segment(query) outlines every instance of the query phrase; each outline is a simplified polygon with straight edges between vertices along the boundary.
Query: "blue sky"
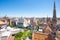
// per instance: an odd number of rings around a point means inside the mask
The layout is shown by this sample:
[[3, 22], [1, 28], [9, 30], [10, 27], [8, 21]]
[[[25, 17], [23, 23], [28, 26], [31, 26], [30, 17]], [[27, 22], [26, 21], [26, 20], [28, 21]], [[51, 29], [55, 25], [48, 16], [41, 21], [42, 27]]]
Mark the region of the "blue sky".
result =
[[[54, 0], [0, 0], [0, 17], [2, 17], [6, 15], [9, 17], [22, 17], [20, 16], [25, 17], [47, 17], [48, 14], [48, 17], [52, 17], [53, 15], [53, 10]], [[60, 17], [60, 0], [55, 0], [56, 4], [56, 9], [57, 17]]]

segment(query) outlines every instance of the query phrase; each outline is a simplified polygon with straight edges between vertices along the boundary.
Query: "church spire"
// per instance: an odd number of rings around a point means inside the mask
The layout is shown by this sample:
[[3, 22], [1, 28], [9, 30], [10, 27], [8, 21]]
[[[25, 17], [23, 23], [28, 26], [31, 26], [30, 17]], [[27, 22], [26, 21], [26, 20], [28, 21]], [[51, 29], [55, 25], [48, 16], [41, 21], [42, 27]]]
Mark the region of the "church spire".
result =
[[53, 19], [56, 19], [56, 11], [55, 0], [54, 2], [54, 6], [53, 15]]
[[54, 1], [54, 7], [53, 12], [53, 16], [52, 21], [54, 26], [57, 22], [56, 17], [56, 9], [55, 0]]

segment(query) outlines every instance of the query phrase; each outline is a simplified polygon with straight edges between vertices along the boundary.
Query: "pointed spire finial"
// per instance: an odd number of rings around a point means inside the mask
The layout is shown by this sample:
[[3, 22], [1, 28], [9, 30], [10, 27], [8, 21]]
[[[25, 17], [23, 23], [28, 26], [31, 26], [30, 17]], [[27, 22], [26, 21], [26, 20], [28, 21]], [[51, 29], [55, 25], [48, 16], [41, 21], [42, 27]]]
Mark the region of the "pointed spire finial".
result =
[[54, 10], [56, 8], [55, 4], [55, 0], [54, 1]]

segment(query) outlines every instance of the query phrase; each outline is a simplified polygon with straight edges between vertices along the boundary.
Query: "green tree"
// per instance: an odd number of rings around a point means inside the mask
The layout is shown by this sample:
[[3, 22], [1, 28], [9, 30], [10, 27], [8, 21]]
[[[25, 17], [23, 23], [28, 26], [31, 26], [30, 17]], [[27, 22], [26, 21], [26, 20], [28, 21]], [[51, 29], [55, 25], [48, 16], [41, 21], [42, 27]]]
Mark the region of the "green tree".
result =
[[40, 25], [39, 21], [36, 26], [37, 31], [38, 30]]
[[32, 37], [32, 32], [20, 32], [16, 34], [14, 39], [17, 40], [24, 40], [28, 37]]
[[32, 36], [32, 32], [30, 31], [28, 36], [31, 40]]
[[21, 38], [23, 34], [24, 33], [20, 32], [16, 34], [14, 38], [16, 40], [21, 40]]

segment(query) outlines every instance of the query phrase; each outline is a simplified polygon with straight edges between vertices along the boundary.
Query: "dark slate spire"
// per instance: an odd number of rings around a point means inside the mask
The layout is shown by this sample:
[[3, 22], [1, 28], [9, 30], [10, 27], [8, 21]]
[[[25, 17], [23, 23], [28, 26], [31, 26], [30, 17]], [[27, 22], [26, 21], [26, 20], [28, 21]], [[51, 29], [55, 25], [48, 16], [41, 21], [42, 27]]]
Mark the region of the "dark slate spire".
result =
[[54, 6], [53, 15], [53, 19], [56, 19], [56, 11], [55, 0], [54, 2]]
[[54, 1], [54, 7], [53, 12], [53, 16], [52, 20], [53, 24], [56, 24], [57, 23], [56, 16], [56, 11], [55, 0]]

